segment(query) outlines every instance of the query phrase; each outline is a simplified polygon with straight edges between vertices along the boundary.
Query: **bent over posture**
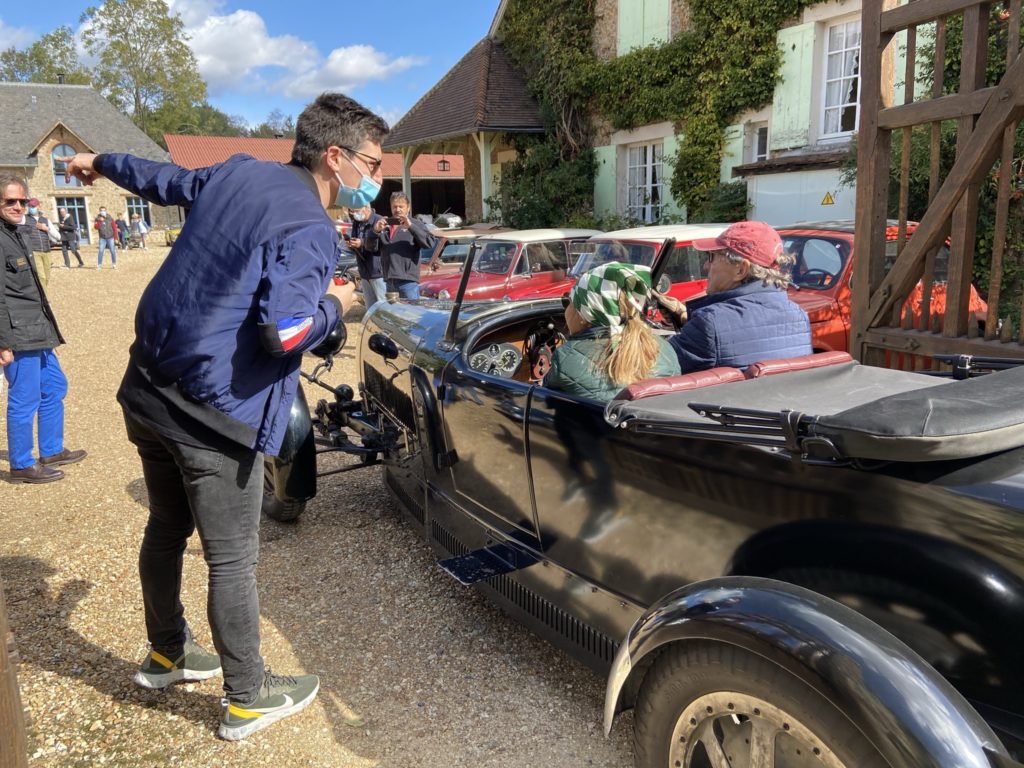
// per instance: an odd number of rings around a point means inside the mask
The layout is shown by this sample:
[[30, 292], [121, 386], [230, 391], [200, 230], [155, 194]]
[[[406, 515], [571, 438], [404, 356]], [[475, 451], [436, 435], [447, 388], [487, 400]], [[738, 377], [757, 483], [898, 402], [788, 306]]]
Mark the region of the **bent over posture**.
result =
[[[291, 163], [262, 162], [240, 154], [212, 167], [192, 170], [122, 154], [78, 155], [69, 160], [68, 171], [88, 184], [99, 174], [156, 205], [190, 207], [188, 220], [170, 253], [143, 294], [136, 315], [136, 337], [118, 397], [123, 408], [129, 439], [138, 447], [151, 507], [139, 559], [147, 632], [152, 649], [134, 679], [145, 688], [161, 688], [180, 680], [203, 680], [223, 671], [225, 696], [219, 737], [236, 741], [307, 706], [320, 688], [316, 675], [288, 677], [269, 674], [261, 657], [256, 573], [263, 480], [263, 455], [279, 451], [298, 383], [301, 353], [327, 338], [352, 300], [353, 285], [334, 286], [331, 279], [338, 256], [338, 234], [325, 209], [331, 203], [348, 208], [365, 204], [363, 189], [379, 187], [380, 144], [388, 126], [378, 117], [342, 94], [323, 94], [299, 116]], [[192, 640], [179, 597], [186, 541], [197, 529], [209, 570], [208, 614], [217, 655], [209, 653]]]

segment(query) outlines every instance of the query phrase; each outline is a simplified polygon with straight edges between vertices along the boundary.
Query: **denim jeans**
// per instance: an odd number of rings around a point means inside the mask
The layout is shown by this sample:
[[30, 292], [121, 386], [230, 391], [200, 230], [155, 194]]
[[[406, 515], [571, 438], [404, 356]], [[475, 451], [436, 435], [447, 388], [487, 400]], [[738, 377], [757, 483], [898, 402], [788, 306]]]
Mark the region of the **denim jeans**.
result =
[[116, 265], [116, 260], [117, 252], [114, 238], [99, 238], [98, 260], [97, 265], [102, 266], [104, 248], [109, 248], [112, 265]]
[[38, 416], [39, 456], [52, 456], [63, 451], [64, 423], [64, 400], [69, 384], [52, 349], [14, 353], [14, 360], [2, 369], [8, 384], [7, 429], [10, 469], [23, 469], [34, 465], [33, 449], [34, 445], [33, 431]]
[[373, 278], [360, 280], [364, 304], [367, 309], [385, 298], [386, 288], [385, 280], [382, 278]]
[[420, 286], [418, 281], [412, 280], [387, 279], [387, 290], [393, 292], [398, 292], [400, 297], [404, 299], [420, 299]]
[[220, 655], [226, 696], [234, 701], [249, 702], [256, 696], [264, 677], [264, 663], [260, 654], [259, 605], [256, 584], [263, 477], [263, 454], [232, 443], [200, 448], [178, 442], [149, 428], [125, 411], [125, 419], [129, 440], [137, 446], [149, 497], [150, 512], [140, 549], [139, 566], [148, 638], [153, 648], [166, 656], [179, 652], [186, 638], [187, 626], [180, 597], [184, 553], [189, 536], [197, 529], [209, 572], [207, 614], [215, 648]]

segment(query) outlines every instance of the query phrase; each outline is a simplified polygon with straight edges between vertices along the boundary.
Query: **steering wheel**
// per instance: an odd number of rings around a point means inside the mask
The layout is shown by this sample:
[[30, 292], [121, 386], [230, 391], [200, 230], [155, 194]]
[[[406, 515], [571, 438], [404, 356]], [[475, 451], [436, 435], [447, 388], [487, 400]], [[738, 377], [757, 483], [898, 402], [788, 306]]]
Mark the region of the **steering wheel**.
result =
[[832, 281], [834, 275], [826, 270], [819, 268], [811, 268], [802, 273], [798, 276], [801, 283], [807, 282], [811, 282], [810, 278], [817, 277], [815, 284], [822, 287], [827, 287]]

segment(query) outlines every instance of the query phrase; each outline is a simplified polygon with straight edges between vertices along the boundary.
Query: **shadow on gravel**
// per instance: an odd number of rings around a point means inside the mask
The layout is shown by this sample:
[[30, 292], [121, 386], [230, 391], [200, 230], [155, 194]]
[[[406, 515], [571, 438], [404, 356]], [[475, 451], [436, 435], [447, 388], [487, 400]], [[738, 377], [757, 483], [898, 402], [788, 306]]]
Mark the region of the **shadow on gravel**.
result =
[[104, 696], [118, 702], [164, 711], [201, 723], [215, 724], [220, 696], [198, 691], [187, 692], [181, 685], [160, 691], [150, 691], [139, 688], [131, 681], [140, 660], [127, 660], [116, 657], [69, 625], [69, 618], [94, 585], [86, 580], [73, 579], [64, 583], [55, 597], [45, 579], [57, 573], [52, 567], [39, 559], [21, 556], [0, 557], [0, 571], [4, 576], [10, 624], [22, 662], [59, 675], [80, 680]]

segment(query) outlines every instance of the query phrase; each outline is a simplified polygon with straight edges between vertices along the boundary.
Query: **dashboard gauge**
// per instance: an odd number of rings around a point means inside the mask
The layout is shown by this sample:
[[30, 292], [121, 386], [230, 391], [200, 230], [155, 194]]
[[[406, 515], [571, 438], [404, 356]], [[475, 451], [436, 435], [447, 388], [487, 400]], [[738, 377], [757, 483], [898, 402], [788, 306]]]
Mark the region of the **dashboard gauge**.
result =
[[514, 374], [519, 365], [521, 358], [517, 350], [511, 348], [507, 348], [502, 351], [497, 359], [497, 366], [500, 372], [507, 376]]
[[486, 352], [479, 352], [472, 355], [469, 360], [470, 367], [474, 370], [482, 372], [487, 372], [491, 366], [492, 362], [492, 357]]
[[501, 348], [497, 343], [493, 343], [488, 347], [488, 351], [492, 357], [496, 357], [501, 353]]

